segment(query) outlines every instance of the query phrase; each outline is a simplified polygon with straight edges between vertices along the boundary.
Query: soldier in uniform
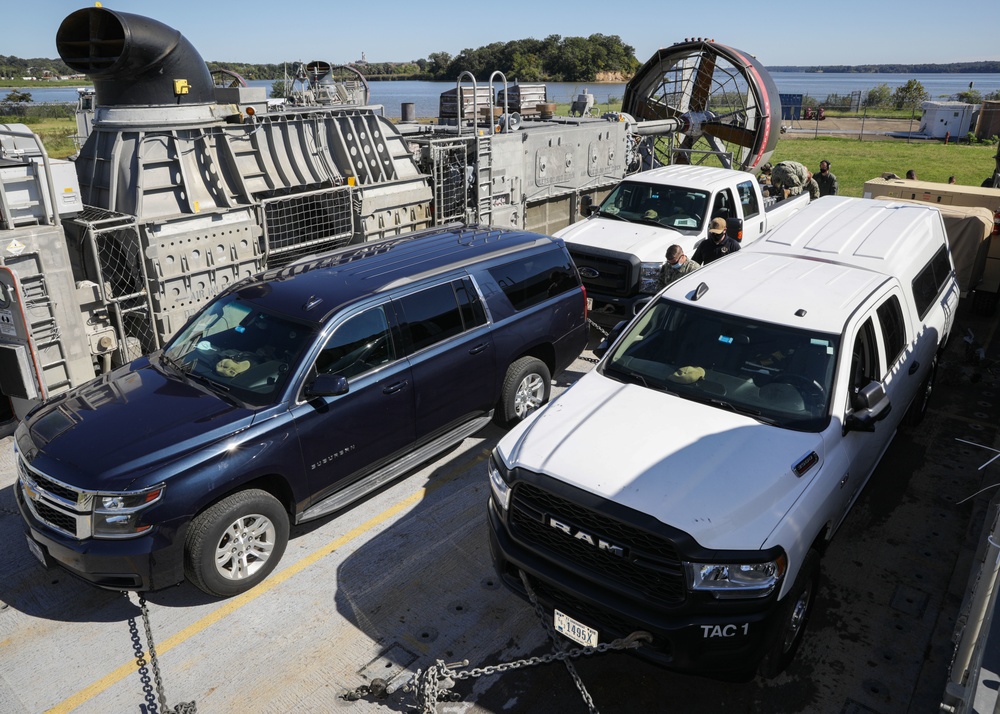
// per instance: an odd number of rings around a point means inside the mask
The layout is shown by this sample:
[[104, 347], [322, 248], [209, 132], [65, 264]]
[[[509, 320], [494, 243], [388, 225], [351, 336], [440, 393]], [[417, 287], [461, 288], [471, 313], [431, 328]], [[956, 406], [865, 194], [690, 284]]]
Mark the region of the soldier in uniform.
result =
[[726, 221], [720, 217], [716, 217], [711, 221], [707, 238], [700, 243], [691, 259], [702, 266], [731, 253], [737, 252], [740, 248], [740, 243], [726, 234]]
[[671, 283], [678, 278], [701, 267], [700, 264], [687, 258], [681, 246], [674, 244], [669, 247], [665, 255], [667, 261], [660, 270], [658, 288], [662, 288]]
[[814, 200], [820, 197], [820, 191], [818, 183], [811, 172], [807, 172], [806, 177], [806, 182], [804, 188], [808, 193], [810, 197], [810, 200]]
[[837, 178], [830, 170], [830, 164], [827, 160], [820, 161], [820, 173], [814, 177], [819, 187], [819, 196], [834, 195], [838, 194], [838, 185]]

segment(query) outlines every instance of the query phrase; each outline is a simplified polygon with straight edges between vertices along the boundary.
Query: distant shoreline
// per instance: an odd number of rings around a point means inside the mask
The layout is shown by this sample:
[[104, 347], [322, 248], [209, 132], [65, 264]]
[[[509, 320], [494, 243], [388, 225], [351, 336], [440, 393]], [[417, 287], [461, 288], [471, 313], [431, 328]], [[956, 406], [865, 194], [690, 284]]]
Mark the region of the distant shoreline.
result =
[[[903, 75], [926, 74], [958, 75], [977, 74], [1000, 74], [1000, 61], [983, 61], [945, 64], [911, 65], [881, 65], [781, 66], [766, 66], [768, 72], [812, 74], [853, 74], [858, 75], [881, 74]], [[53, 87], [93, 87], [93, 82], [88, 79], [66, 80], [26, 80], [18, 78], [0, 79], [0, 87], [23, 89]], [[368, 81], [440, 81], [445, 82], [454, 80], [433, 80], [424, 74], [414, 75], [375, 75], [368, 77]], [[623, 77], [617, 80], [603, 81], [587, 81], [586, 84], [612, 84], [627, 83], [629, 79]], [[280, 81], [286, 77], [261, 77], [254, 81]], [[585, 82], [582, 80], [567, 80], [571, 82]], [[543, 84], [554, 80], [542, 80]]]

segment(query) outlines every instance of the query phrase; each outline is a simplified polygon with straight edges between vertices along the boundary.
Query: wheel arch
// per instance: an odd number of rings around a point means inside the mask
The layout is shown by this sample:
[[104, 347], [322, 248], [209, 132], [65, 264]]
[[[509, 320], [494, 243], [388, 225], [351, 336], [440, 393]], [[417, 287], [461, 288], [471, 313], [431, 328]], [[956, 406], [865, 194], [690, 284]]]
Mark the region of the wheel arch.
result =
[[532, 357], [538, 359], [544, 363], [549, 370], [550, 374], [554, 376], [556, 372], [555, 355], [555, 349], [552, 344], [547, 342], [534, 345], [519, 354], [513, 355], [505, 369], [508, 368], [520, 359], [527, 357]]
[[213, 494], [212, 498], [200, 504], [192, 515], [192, 520], [219, 502], [237, 492], [255, 489], [268, 493], [279, 501], [289, 515], [292, 523], [296, 523], [297, 510], [295, 506], [295, 498], [290, 484], [284, 475], [277, 473], [270, 473], [257, 476], [249, 480], [233, 483], [227, 488], [221, 489]]

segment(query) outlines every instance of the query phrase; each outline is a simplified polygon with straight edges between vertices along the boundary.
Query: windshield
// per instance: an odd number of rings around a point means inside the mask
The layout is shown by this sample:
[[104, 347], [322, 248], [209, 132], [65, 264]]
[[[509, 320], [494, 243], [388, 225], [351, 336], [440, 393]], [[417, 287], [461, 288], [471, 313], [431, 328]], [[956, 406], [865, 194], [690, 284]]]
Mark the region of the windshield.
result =
[[279, 394], [304, 348], [316, 334], [313, 328], [264, 312], [242, 300], [235, 293], [223, 297], [206, 306], [203, 311], [165, 346], [163, 353], [164, 360], [185, 376], [254, 406], [270, 403]]
[[610, 378], [638, 384], [748, 415], [781, 427], [804, 431], [819, 431], [826, 427], [830, 407], [829, 400], [840, 336], [791, 328], [710, 311], [662, 299], [642, 314], [623, 336], [600, 369]]
[[683, 187], [668, 186], [632, 181], [627, 181], [619, 184], [606, 198], [599, 207], [600, 214], [638, 223], [649, 223], [682, 230], [699, 231], [701, 227], [708, 203], [708, 196], [707, 192], [691, 190]]

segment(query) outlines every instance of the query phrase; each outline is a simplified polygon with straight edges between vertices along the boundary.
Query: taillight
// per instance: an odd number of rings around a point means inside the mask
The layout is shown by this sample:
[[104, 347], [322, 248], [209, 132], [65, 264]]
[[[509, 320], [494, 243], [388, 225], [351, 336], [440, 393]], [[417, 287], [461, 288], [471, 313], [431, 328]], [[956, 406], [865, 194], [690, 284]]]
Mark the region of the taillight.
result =
[[583, 292], [584, 304], [584, 313], [585, 321], [587, 320], [589, 315], [588, 310], [588, 306], [589, 302], [587, 298], [587, 294], [585, 285], [580, 285]]
[[1000, 235], [1000, 210], [994, 212], [994, 224], [993, 235]]

